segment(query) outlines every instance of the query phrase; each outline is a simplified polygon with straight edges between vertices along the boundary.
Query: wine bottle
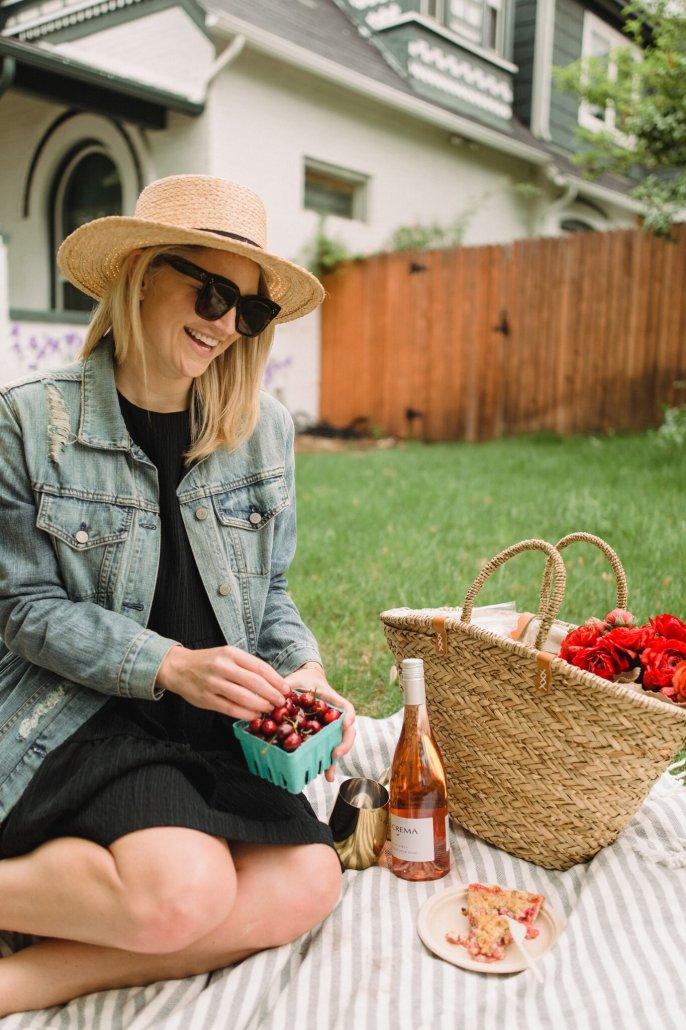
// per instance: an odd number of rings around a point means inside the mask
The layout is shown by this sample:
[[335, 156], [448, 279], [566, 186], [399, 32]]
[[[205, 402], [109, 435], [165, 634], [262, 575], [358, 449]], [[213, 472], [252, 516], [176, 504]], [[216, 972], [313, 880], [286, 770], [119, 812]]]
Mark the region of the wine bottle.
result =
[[422, 659], [405, 659], [402, 663], [402, 680], [404, 695], [404, 720], [392, 763], [389, 792], [390, 798], [391, 868], [398, 877], [408, 880], [421, 881], [441, 878], [448, 873], [450, 866], [446, 777], [440, 752], [430, 727], [425, 700], [424, 666]]

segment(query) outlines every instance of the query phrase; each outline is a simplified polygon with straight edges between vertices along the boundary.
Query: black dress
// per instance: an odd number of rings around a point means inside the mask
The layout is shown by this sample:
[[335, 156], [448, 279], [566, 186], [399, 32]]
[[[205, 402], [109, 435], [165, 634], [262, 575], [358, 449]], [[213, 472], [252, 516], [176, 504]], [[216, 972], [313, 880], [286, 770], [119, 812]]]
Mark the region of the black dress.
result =
[[[0, 856], [8, 857], [28, 852], [46, 840], [63, 836], [79, 836], [105, 846], [131, 831], [156, 826], [183, 826], [230, 840], [271, 844], [333, 843], [328, 826], [318, 820], [304, 795], [294, 795], [248, 772], [230, 717], [194, 707], [170, 692], [158, 701], [110, 698], [99, 711], [48, 756], [0, 828]], [[213, 647], [225, 643], [190, 550], [175, 492], [184, 472], [183, 455], [191, 439], [188, 412], [156, 413], [137, 408], [120, 395], [120, 406], [130, 434], [158, 469], [162, 529], [160, 567], [148, 627], [191, 648]]]

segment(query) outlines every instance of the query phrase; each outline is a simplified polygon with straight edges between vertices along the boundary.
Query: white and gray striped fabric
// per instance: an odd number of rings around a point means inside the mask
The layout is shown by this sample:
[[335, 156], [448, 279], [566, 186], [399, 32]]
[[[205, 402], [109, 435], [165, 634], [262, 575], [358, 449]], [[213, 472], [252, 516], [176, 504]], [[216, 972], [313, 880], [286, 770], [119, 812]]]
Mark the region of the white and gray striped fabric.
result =
[[[430, 884], [406, 883], [381, 867], [345, 874], [342, 901], [323, 924], [291, 945], [261, 953], [235, 967], [207, 976], [91, 995], [58, 1008], [2, 1019], [2, 1030], [36, 1030], [47, 1027], [65, 1030], [244, 1030], [451, 1030], [455, 1028], [535, 1030], [667, 1030], [686, 1027], [686, 788], [666, 773], [620, 838], [589, 863], [562, 873], [544, 870], [505, 854], [453, 826], [452, 834], [453, 868], [448, 877]], [[469, 972], [434, 957], [417, 937], [416, 918], [422, 903], [434, 893], [468, 881], [494, 882], [543, 893], [567, 925], [553, 948], [536, 964], [544, 978], [539, 982], [530, 971], [507, 976]], [[389, 763], [400, 726], [400, 713], [388, 720], [358, 719], [358, 739], [352, 755], [340, 763], [339, 780], [351, 775], [379, 776]], [[312, 801], [321, 818], [327, 818], [337, 790], [321, 778], [308, 789]]]

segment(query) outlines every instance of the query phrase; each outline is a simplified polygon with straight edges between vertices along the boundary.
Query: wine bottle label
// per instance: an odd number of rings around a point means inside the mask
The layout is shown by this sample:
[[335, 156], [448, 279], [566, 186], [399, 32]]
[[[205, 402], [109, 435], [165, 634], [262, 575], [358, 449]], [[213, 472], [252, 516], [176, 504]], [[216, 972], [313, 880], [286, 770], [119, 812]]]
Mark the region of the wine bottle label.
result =
[[390, 818], [391, 834], [391, 848], [393, 856], [399, 859], [410, 861], [423, 862], [435, 860], [434, 832], [434, 822], [432, 817], [424, 818], [407, 818], [391, 814]]

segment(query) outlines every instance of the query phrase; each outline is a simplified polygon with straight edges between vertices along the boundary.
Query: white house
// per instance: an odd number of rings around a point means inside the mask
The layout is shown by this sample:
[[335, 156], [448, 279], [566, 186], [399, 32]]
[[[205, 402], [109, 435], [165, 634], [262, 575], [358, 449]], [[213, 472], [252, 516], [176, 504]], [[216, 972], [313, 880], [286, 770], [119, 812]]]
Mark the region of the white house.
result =
[[[594, 184], [583, 180], [570, 162], [576, 122], [592, 116], [602, 124], [604, 112], [580, 111], [573, 97], [557, 95], [551, 84], [551, 67], [620, 40], [620, 4], [614, 1], [535, 0], [0, 0], [0, 378], [5, 381], [29, 369], [69, 359], [79, 348], [91, 302], [60, 279], [53, 259], [57, 244], [72, 228], [101, 213], [131, 213], [140, 188], [155, 177], [182, 172], [217, 174], [249, 184], [264, 197], [270, 217], [270, 245], [290, 258], [304, 261], [325, 211], [325, 232], [355, 255], [381, 250], [400, 227], [448, 226], [467, 245], [591, 228], [615, 228], [635, 225], [637, 206], [627, 195], [627, 183], [609, 177]], [[317, 415], [319, 338], [317, 315], [280, 328], [266, 383], [293, 410]]]

